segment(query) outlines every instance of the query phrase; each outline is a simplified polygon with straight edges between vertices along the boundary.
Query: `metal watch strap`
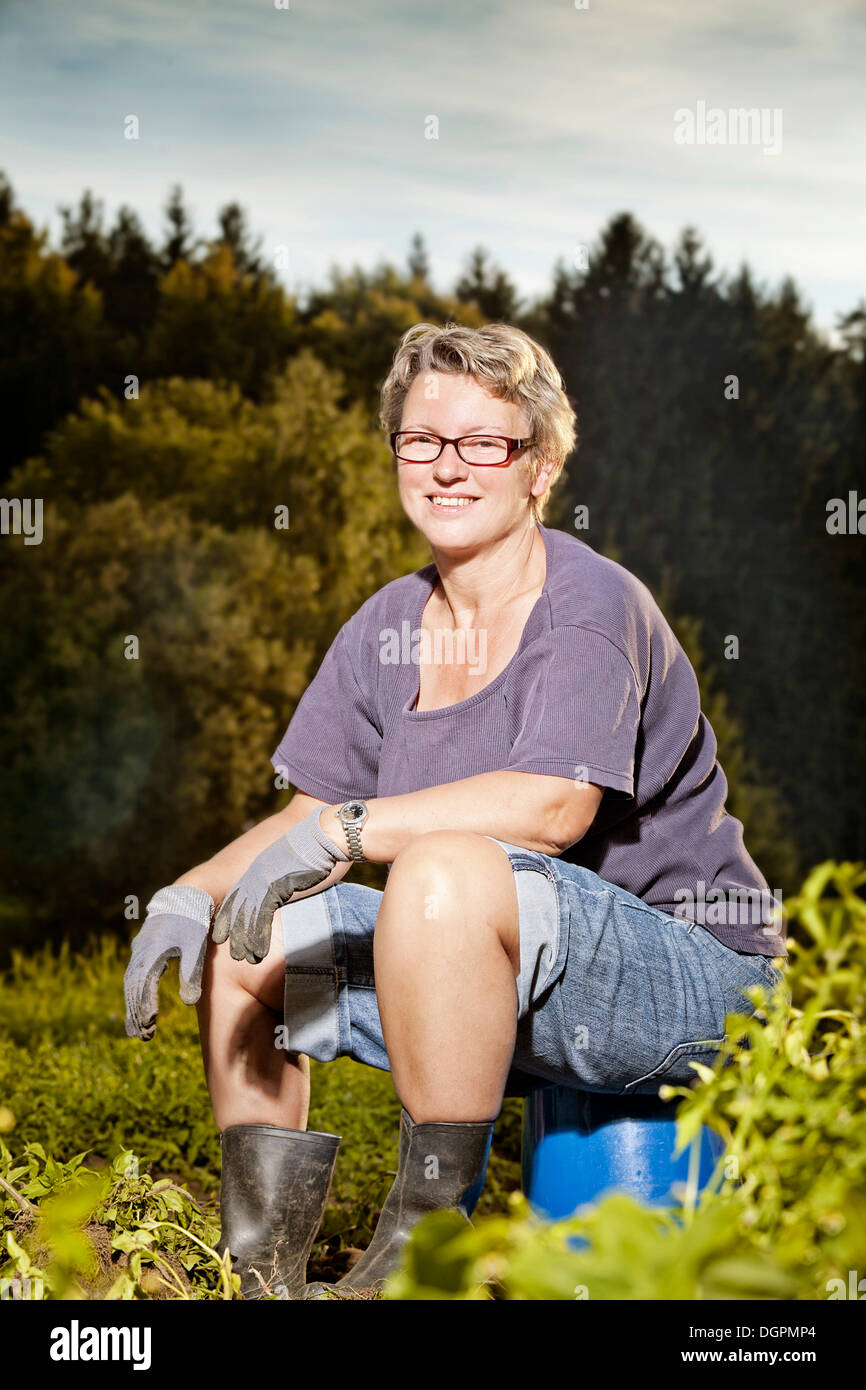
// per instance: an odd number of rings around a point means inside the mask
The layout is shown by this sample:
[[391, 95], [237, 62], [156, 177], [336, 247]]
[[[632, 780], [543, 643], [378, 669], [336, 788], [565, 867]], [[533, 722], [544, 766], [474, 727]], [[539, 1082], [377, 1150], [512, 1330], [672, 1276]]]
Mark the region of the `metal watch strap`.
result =
[[[363, 853], [359, 827], [356, 822], [344, 819], [342, 813], [347, 805], [358, 803], [346, 803], [339, 809], [338, 816], [342, 825], [351, 856], [354, 862], [367, 862]], [[363, 819], [366, 820], [366, 814]]]
[[355, 862], [366, 862], [363, 852], [359, 830], [356, 825], [343, 822], [344, 831], [346, 838], [352, 857]]

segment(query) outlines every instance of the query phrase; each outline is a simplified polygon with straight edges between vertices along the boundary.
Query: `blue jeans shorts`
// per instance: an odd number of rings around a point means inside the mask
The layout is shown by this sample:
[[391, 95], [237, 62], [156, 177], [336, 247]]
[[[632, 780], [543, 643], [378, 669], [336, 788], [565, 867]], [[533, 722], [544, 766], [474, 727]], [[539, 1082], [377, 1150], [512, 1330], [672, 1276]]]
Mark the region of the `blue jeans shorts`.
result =
[[[508, 854], [515, 877], [519, 911], [520, 947], [516, 1046], [505, 1095], [523, 1095], [540, 1081], [613, 1094], [655, 1094], [662, 1083], [687, 1084], [696, 1079], [690, 1060], [711, 1064], [725, 1036], [725, 1015], [754, 1012], [741, 990], [757, 984], [771, 992], [783, 973], [770, 957], [740, 953], [723, 944], [701, 925], [663, 913], [583, 867], [496, 839]], [[382, 892], [362, 885], [345, 882], [281, 908], [286, 963], [284, 1047], [326, 1063], [343, 1054], [380, 1069], [389, 1069], [375, 991], [373, 938]]]

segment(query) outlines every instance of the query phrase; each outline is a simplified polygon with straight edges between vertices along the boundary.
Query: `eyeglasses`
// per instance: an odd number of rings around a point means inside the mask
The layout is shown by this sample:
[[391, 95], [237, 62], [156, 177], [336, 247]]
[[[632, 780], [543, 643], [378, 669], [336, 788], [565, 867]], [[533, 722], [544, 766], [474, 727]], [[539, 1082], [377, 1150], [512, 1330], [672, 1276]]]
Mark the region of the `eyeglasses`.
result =
[[528, 447], [533, 440], [490, 435], [471, 435], [452, 439], [421, 431], [401, 431], [390, 434], [390, 446], [397, 459], [405, 463], [429, 463], [438, 459], [447, 444], [453, 444], [462, 460], [470, 465], [500, 467], [507, 465], [515, 453]]

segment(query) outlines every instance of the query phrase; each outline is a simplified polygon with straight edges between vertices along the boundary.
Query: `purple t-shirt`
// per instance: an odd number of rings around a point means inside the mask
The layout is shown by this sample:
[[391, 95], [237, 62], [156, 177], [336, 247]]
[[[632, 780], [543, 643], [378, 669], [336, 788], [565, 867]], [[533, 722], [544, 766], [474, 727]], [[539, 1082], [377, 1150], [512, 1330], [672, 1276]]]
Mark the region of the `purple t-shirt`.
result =
[[423, 610], [438, 578], [435, 563], [390, 582], [370, 597], [340, 629], [301, 700], [271, 762], [300, 791], [330, 803], [403, 794], [493, 771], [513, 770], [587, 780], [606, 788], [596, 818], [586, 835], [560, 857], [586, 867], [662, 911], [696, 921], [735, 950], [772, 956], [785, 955], [784, 935], [768, 925], [773, 901], [769, 886], [745, 848], [741, 823], [724, 810], [728, 783], [718, 762], [716, 736], [700, 709], [699, 688], [692, 666], [647, 587], [627, 570], [568, 533], [539, 525], [547, 552], [546, 584], [527, 620], [517, 652], [502, 672], [460, 703], [436, 710], [415, 711], [419, 684], [418, 651]]

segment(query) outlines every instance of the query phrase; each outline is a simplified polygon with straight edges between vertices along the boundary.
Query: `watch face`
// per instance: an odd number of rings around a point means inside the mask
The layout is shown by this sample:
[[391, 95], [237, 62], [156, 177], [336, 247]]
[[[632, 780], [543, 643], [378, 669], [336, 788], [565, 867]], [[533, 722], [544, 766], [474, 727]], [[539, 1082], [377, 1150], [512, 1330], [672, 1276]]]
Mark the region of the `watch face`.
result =
[[367, 808], [360, 802], [351, 802], [344, 809], [344, 813], [347, 819], [356, 820], [362, 819]]

